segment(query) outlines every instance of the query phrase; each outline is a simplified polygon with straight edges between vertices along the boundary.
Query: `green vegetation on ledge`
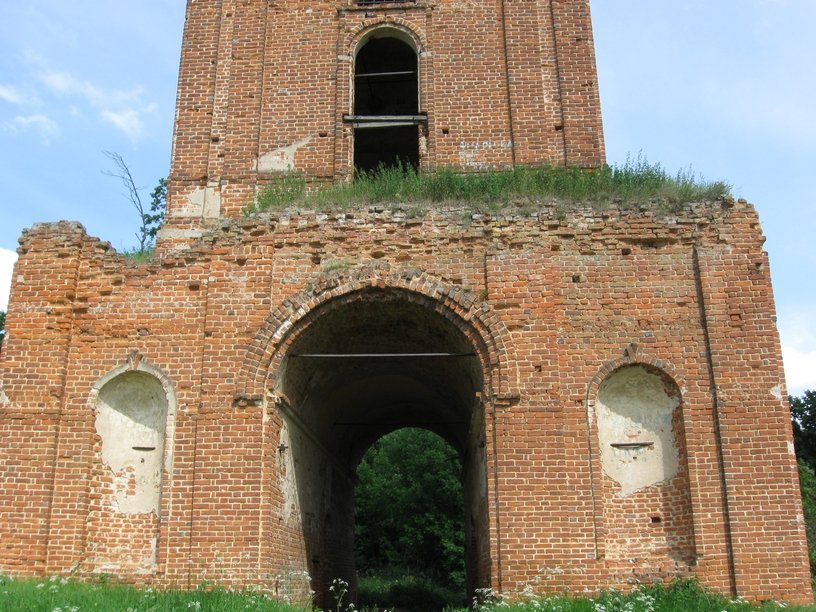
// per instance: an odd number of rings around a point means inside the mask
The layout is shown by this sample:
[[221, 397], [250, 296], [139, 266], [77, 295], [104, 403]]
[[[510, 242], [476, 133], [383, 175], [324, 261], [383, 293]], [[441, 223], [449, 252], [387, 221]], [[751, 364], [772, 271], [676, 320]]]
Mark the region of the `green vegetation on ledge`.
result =
[[294, 207], [321, 210], [341, 210], [355, 205], [384, 203], [410, 206], [409, 210], [417, 214], [433, 208], [434, 204], [465, 204], [478, 212], [531, 212], [545, 202], [563, 205], [590, 203], [601, 206], [615, 203], [627, 206], [650, 204], [657, 210], [672, 211], [686, 203], [715, 199], [730, 195], [730, 186], [723, 182], [706, 182], [687, 169], [671, 175], [658, 164], [649, 163], [644, 157], [639, 156], [620, 166], [607, 166], [595, 170], [561, 167], [520, 167], [512, 171], [496, 171], [462, 174], [446, 169], [433, 173], [423, 173], [404, 167], [382, 168], [376, 172], [359, 176], [355, 181], [307, 190], [304, 177], [288, 173], [266, 186], [245, 210], [245, 214]]

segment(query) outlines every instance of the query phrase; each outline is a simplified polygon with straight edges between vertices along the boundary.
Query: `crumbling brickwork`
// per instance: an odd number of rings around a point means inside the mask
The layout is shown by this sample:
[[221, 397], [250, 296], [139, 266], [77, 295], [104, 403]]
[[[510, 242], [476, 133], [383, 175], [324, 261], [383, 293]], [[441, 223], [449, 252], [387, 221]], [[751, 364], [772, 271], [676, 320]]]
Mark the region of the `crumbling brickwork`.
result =
[[[541, 163], [598, 167], [604, 154], [587, 0], [356, 2], [198, 0], [188, 2], [167, 215], [152, 261], [134, 264], [74, 223], [35, 224], [20, 239], [0, 364], [0, 570], [17, 575], [108, 573], [117, 579], [191, 588], [206, 580], [233, 586], [259, 585], [276, 595], [326, 605], [331, 579], [355, 580], [352, 548], [354, 471], [365, 450], [395, 428], [422, 425], [444, 437], [463, 456], [468, 588], [490, 587], [511, 594], [529, 585], [540, 591], [588, 591], [687, 574], [722, 592], [757, 599], [812, 601], [803, 523], [768, 263], [755, 210], [743, 201], [702, 202], [668, 213], [654, 206], [563, 209], [540, 201], [536, 213], [475, 214], [466, 207], [411, 212], [387, 205], [338, 211], [239, 214], [259, 186], [293, 170], [314, 182], [350, 179], [356, 166], [381, 153], [369, 138], [365, 157], [354, 151], [359, 130], [380, 130], [421, 172], [449, 165], [463, 172]], [[377, 106], [379, 67], [357, 65], [359, 49], [380, 39], [401, 91], [417, 89], [417, 106]], [[357, 77], [371, 85], [366, 104], [354, 110]]]
[[246, 205], [257, 185], [273, 180], [281, 171], [296, 170], [315, 182], [350, 176], [354, 170], [355, 124], [346, 117], [353, 112], [358, 53], [373, 36], [402, 40], [417, 56], [419, 111], [426, 117], [418, 121], [418, 166], [423, 170], [451, 167], [474, 171], [543, 163], [596, 167], [604, 162], [604, 149], [588, 0], [554, 0], [483, 2], [468, 0], [415, 1], [359, 4], [351, 0], [318, 3], [301, 0], [215, 0], [188, 3], [179, 84], [169, 200], [170, 216], [234, 216]]
[[[39, 225], [23, 234], [3, 355], [2, 569], [17, 573], [100, 571], [166, 584], [193, 586], [206, 579], [232, 584], [261, 583], [278, 592], [301, 592], [309, 575], [318, 591], [337, 575], [353, 579], [350, 545], [352, 472], [371, 439], [337, 423], [364, 419], [380, 433], [427, 417], [426, 404], [456, 426], [436, 428], [468, 458], [465, 479], [472, 534], [468, 565], [472, 584], [512, 591], [530, 582], [549, 590], [598, 588], [681, 573], [695, 574], [708, 586], [749, 597], [804, 601], [810, 598], [803, 526], [768, 269], [755, 213], [746, 203], [721, 201], [663, 217], [646, 211], [579, 211], [562, 220], [548, 210], [529, 218], [463, 218], [462, 210], [413, 218], [395, 211], [266, 215], [214, 224], [190, 248], [138, 266], [70, 223]], [[129, 372], [148, 373], [167, 389], [176, 422], [166, 430], [173, 461], [165, 463], [155, 527], [155, 563], [138, 568], [100, 548], [120, 545], [98, 536], [99, 475], [110, 472], [99, 449], [98, 399], [106, 381]], [[669, 439], [677, 469], [632, 492], [624, 488], [605, 469], [598, 421], [605, 382], [632, 367], [667, 384]], [[472, 353], [447, 362], [350, 365], [316, 364], [306, 354], [416, 352]], [[108, 503], [122, 532], [145, 529], [145, 515]]]

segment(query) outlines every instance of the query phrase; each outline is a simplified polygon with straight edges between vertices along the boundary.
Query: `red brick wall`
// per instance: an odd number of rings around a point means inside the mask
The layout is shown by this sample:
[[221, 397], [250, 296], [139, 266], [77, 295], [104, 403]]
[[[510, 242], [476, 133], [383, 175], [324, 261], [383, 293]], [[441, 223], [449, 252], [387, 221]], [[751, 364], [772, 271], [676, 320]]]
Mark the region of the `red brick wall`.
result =
[[[0, 570], [20, 574], [104, 571], [125, 579], [191, 588], [207, 579], [228, 585], [259, 584], [281, 597], [324, 596], [332, 578], [345, 577], [353, 584], [351, 475], [365, 440], [331, 433], [331, 412], [321, 412], [333, 397], [309, 398], [321, 377], [286, 378], [290, 351], [336, 308], [363, 314], [383, 296], [411, 306], [412, 322], [472, 350], [475, 371], [446, 369], [476, 386], [461, 404], [464, 429], [456, 430], [467, 471], [470, 585], [514, 593], [529, 584], [542, 591], [594, 590], [688, 571], [722, 592], [760, 599], [811, 600], [803, 523], [769, 273], [756, 214], [745, 202], [700, 203], [672, 216], [623, 210], [577, 210], [562, 219], [552, 207], [528, 217], [464, 218], [462, 209], [410, 217], [391, 209], [239, 217], [256, 186], [281, 175], [267, 161], [276, 155], [314, 182], [351, 176], [354, 132], [341, 116], [350, 111], [354, 49], [374, 27], [396, 28], [419, 49], [420, 108], [428, 114], [420, 170], [449, 166], [468, 171], [537, 163], [597, 166], [605, 159], [587, 0], [475, 2], [451, 0], [359, 7], [350, 2], [189, 1], [182, 54], [167, 220], [153, 261], [139, 265], [125, 260], [74, 223], [39, 225], [23, 234], [0, 365]], [[600, 386], [613, 371], [628, 365], [648, 366], [676, 386], [681, 401], [673, 425], [681, 466], [674, 477], [621, 498], [602, 468], [592, 409]], [[133, 369], [154, 375], [168, 393], [169, 423], [159, 511], [145, 515], [120, 511], [105, 502], [109, 484], [95, 421], [100, 382]], [[142, 554], [157, 531], [154, 560], [147, 570], [120, 552], [129, 535], [139, 535]], [[427, 383], [441, 396], [448, 392], [427, 368]]]
[[[285, 419], [270, 394], [293, 338], [338, 299], [356, 299], [364, 309], [368, 288], [398, 289], [456, 324], [477, 350], [484, 372], [484, 414], [474, 413], [470, 445], [484, 448], [468, 478], [484, 487], [486, 498], [472, 497], [475, 541], [469, 564], [476, 583], [512, 592], [529, 583], [545, 590], [605, 588], [632, 580], [621, 559], [644, 559], [636, 578], [690, 571], [711, 587], [749, 597], [807, 601], [811, 596], [795, 465], [767, 263], [754, 209], [741, 202], [720, 202], [663, 218], [644, 211], [579, 211], [563, 220], [547, 209], [537, 217], [462, 220], [461, 210], [410, 218], [396, 211], [264, 216], [220, 224], [183, 251], [172, 251], [143, 266], [128, 262], [72, 224], [39, 225], [24, 234], [9, 308], [2, 366], [3, 493], [0, 497], [0, 525], [10, 526], [0, 549], [0, 570], [15, 573], [94, 572], [101, 544], [94, 536], [94, 475], [101, 471], [92, 390], [112, 370], [148, 364], [174, 388], [176, 421], [172, 436], [173, 463], [163, 482], [156, 569], [137, 579], [188, 587], [207, 579], [235, 585], [260, 583], [280, 594], [304, 592], [304, 571], [324, 585], [350, 568], [346, 480], [320, 468], [322, 454], [308, 441], [279, 449]], [[599, 463], [590, 410], [600, 384], [610, 373], [627, 364], [644, 364], [665, 374], [681, 391], [676, 437], [686, 451], [674, 480], [621, 500], [612, 495]], [[300, 474], [300, 486], [325, 492], [293, 509], [285, 487], [288, 461], [315, 462], [315, 481]], [[659, 526], [619, 520], [629, 511], [664, 516]], [[117, 517], [124, 533], [145, 518]], [[670, 566], [672, 552], [691, 559], [690, 565]], [[123, 579], [138, 578], [124, 561], [118, 572]], [[323, 529], [326, 508], [332, 509], [332, 527]], [[315, 508], [307, 522], [303, 504]]]
[[[293, 0], [239, 2], [224, 0], [189, 3], [183, 43], [168, 208], [170, 216], [236, 216], [251, 199], [254, 187], [280, 175], [258, 160], [290, 146], [294, 169], [311, 181], [349, 178], [353, 169], [353, 128], [341, 118], [352, 108], [353, 56], [362, 37], [374, 28], [389, 27], [403, 30], [419, 51], [420, 107], [428, 116], [420, 165], [423, 169], [449, 167], [470, 171], [542, 163], [596, 167], [604, 163], [604, 149], [588, 0], [507, 0], [490, 3], [455, 0], [405, 2], [361, 7], [350, 1], [316, 3]], [[209, 209], [203, 213], [199, 198], [191, 205], [187, 199], [196, 189], [211, 188]], [[221, 207], [211, 204], [217, 193]]]

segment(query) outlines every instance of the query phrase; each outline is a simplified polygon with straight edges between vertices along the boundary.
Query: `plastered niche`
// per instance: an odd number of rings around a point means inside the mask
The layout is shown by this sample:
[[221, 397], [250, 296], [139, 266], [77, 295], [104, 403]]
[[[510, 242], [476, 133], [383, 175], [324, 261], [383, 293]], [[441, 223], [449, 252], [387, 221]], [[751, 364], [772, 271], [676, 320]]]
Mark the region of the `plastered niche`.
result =
[[679, 391], [671, 388], [673, 384], [667, 386], [664, 377], [641, 366], [627, 366], [615, 372], [601, 384], [598, 394], [596, 409], [602, 466], [605, 474], [620, 486], [618, 496], [628, 496], [641, 489], [669, 480], [678, 473], [680, 456], [673, 430], [673, 415], [680, 403]]
[[113, 482], [115, 511], [128, 514], [149, 513], [158, 514], [159, 509], [168, 405], [166, 394], [159, 380], [145, 372], [127, 372], [114, 378], [104, 385], [99, 393], [96, 408], [96, 430], [101, 439], [101, 461], [112, 473]]

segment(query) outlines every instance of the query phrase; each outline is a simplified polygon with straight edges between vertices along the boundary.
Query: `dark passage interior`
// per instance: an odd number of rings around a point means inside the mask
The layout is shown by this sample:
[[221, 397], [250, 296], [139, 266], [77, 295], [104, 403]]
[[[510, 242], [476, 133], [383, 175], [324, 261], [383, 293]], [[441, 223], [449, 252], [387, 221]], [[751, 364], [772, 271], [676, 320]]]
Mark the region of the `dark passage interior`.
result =
[[437, 433], [462, 457], [465, 519], [465, 560], [468, 590], [489, 584], [489, 552], [485, 457], [484, 411], [480, 399], [484, 383], [479, 350], [436, 302], [408, 291], [371, 289], [332, 301], [310, 314], [308, 326], [287, 352], [278, 381], [285, 430], [282, 442], [291, 454], [292, 470], [284, 487], [296, 499], [284, 501], [298, 506], [312, 587], [317, 594], [316, 605], [326, 608], [333, 604], [327, 589], [335, 577], [348, 581], [353, 595], [357, 587], [354, 563], [354, 489], [356, 468], [369, 447], [385, 434], [404, 427], [420, 427]]
[[419, 110], [417, 53], [413, 47], [400, 39], [384, 35], [380, 37], [373, 37], [365, 43], [356, 56], [354, 84], [354, 165], [357, 172], [371, 172], [381, 166], [389, 167], [401, 164], [406, 167], [417, 168], [419, 164], [418, 141], [418, 116]]

